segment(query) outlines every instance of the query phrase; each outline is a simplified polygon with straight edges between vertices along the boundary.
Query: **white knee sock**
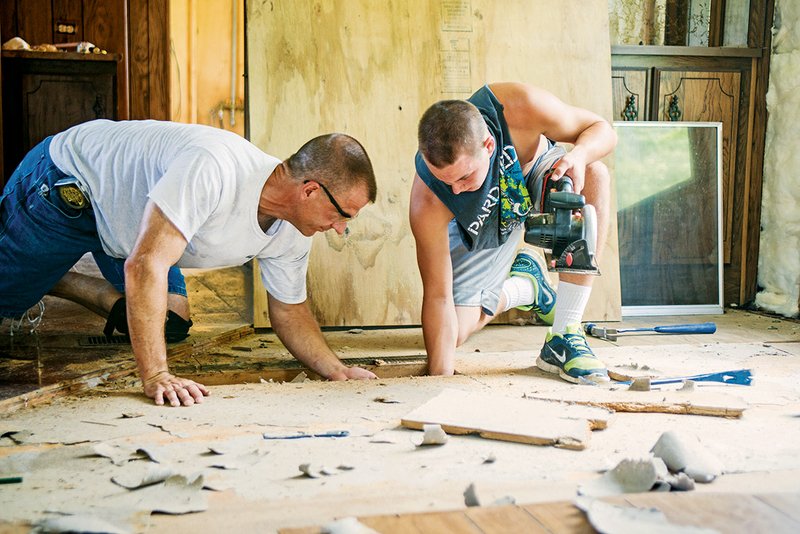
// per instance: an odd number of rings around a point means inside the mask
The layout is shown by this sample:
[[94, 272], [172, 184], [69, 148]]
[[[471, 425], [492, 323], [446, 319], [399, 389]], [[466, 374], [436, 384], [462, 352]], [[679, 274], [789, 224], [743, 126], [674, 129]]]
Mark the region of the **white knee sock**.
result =
[[505, 297], [506, 303], [504, 308], [501, 312], [507, 311], [518, 306], [523, 306], [530, 305], [534, 299], [534, 288], [533, 281], [527, 277], [517, 276], [510, 276], [504, 283], [502, 287], [502, 292]]
[[564, 333], [568, 325], [580, 323], [588, 301], [591, 294], [591, 286], [584, 286], [568, 283], [562, 281], [558, 283], [557, 292], [556, 306], [552, 331], [555, 333]]

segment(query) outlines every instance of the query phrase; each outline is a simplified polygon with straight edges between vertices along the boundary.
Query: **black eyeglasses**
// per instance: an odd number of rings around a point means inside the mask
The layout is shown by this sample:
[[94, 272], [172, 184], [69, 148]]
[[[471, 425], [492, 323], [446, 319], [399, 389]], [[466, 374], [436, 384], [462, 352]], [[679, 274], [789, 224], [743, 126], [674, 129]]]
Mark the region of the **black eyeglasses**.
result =
[[[334, 207], [341, 216], [346, 219], [352, 219], [353, 216], [344, 211], [327, 188], [326, 186], [319, 182], [315, 182], [320, 186], [327, 196]], [[309, 182], [312, 180], [305, 180], [304, 184]]]

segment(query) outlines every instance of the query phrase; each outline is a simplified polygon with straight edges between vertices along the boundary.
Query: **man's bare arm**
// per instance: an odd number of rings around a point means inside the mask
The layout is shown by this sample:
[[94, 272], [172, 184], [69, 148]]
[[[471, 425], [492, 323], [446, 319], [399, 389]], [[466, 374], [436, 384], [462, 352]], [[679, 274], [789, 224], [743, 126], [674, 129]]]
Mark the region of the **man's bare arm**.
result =
[[358, 367], [348, 367], [343, 364], [326, 343], [319, 326], [312, 314], [306, 302], [298, 304], [286, 304], [274, 298], [268, 293], [268, 305], [270, 321], [279, 338], [291, 354], [310, 369], [322, 376], [331, 380], [363, 379], [378, 378], [372, 372]]
[[127, 314], [131, 342], [140, 377], [143, 382], [145, 394], [160, 405], [167, 401], [173, 406], [190, 405], [203, 400], [203, 396], [210, 394], [204, 385], [168, 373], [164, 328], [167, 309], [167, 277], [169, 268], [178, 261], [187, 245], [186, 239], [151, 200], [146, 206], [138, 239], [125, 265], [125, 275]]
[[617, 136], [610, 124], [600, 116], [588, 110], [566, 104], [554, 95], [546, 90], [525, 84], [509, 82], [505, 83], [492, 84], [491, 88], [504, 107], [504, 115], [514, 138], [515, 145], [537, 144], [539, 136], [543, 135], [555, 141], [574, 145], [572, 149], [555, 168], [553, 177], [557, 179], [568, 173], [572, 178], [577, 192], [583, 190], [585, 166], [599, 160], [611, 153], [616, 145]]
[[452, 281], [453, 274], [449, 248], [448, 225], [453, 216], [450, 211], [421, 180], [416, 174], [412, 187], [409, 213], [411, 228], [416, 241], [417, 260], [423, 284], [422, 327], [428, 362], [428, 373], [432, 375], [451, 375], [454, 371], [455, 350], [458, 336], [458, 321], [453, 300]]

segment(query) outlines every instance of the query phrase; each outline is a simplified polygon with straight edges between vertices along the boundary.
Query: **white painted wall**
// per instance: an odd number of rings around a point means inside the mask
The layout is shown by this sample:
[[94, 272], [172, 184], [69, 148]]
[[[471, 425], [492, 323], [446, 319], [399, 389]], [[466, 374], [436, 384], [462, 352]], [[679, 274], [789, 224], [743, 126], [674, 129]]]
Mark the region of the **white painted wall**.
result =
[[800, 141], [798, 137], [800, 130], [800, 3], [796, 0], [776, 0], [774, 34], [767, 99], [768, 117], [764, 171], [758, 282], [763, 289], [756, 295], [756, 306], [787, 316], [797, 316], [800, 296]]

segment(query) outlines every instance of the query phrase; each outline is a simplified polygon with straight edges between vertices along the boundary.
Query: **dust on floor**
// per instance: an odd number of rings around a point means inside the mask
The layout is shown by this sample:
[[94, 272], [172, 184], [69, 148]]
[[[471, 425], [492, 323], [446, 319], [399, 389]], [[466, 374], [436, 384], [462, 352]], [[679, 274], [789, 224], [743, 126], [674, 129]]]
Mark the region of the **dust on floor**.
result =
[[[748, 368], [756, 373], [753, 387], [704, 385], [744, 400], [749, 406], [741, 419], [671, 414], [617, 413], [606, 430], [593, 432], [588, 449], [578, 451], [489, 440], [474, 436], [453, 436], [443, 447], [417, 448], [418, 432], [400, 427], [401, 418], [446, 388], [508, 397], [573, 395], [576, 387], [531, 367], [544, 334], [544, 327], [492, 327], [478, 334], [458, 353], [458, 377], [413, 377], [342, 383], [312, 381], [215, 386], [203, 405], [176, 409], [151, 406], [132, 380], [97, 387], [86, 395], [55, 400], [51, 405], [16, 412], [1, 419], [0, 473], [20, 473], [23, 483], [0, 485], [0, 518], [7, 527], [30, 524], [59, 512], [92, 514], [137, 531], [252, 529], [270, 531], [285, 527], [323, 524], [337, 517], [455, 509], [464, 507], [464, 490], [473, 483], [486, 503], [510, 495], [520, 503], [573, 499], [578, 485], [615, 466], [621, 459], [644, 456], [665, 430], [689, 431], [724, 462], [725, 474], [710, 484], [697, 486], [699, 492], [800, 492], [800, 458], [795, 454], [800, 437], [800, 329], [793, 323], [735, 313], [715, 318], [720, 332], [712, 336], [635, 336], [614, 344], [593, 340], [594, 351], [611, 367], [628, 372], [648, 365], [648, 372], [665, 376]], [[207, 489], [201, 492], [205, 511], [181, 515], [149, 514], [146, 499], [130, 500], [137, 493], [111, 481], [135, 475], [152, 465], [169, 466], [189, 479], [200, 471]], [[327, 336], [340, 356], [405, 352], [420, 343], [418, 328], [391, 332], [334, 333]], [[311, 437], [299, 439], [263, 439], [263, 435], [323, 434], [346, 430], [345, 437]], [[312, 478], [302, 474], [300, 464], [326, 467], [331, 474]], [[94, 454], [98, 443], [118, 454], [116, 460]], [[165, 495], [163, 506], [177, 505]], [[691, 322], [683, 317], [663, 320]]]

